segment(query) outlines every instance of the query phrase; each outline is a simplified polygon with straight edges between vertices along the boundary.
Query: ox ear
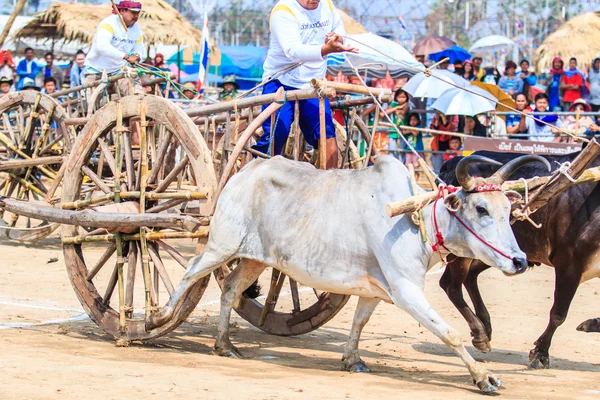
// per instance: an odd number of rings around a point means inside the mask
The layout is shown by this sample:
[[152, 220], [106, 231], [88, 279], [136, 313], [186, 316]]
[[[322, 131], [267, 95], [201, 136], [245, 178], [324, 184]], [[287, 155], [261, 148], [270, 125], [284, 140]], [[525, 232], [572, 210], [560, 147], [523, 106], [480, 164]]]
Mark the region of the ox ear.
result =
[[522, 197], [519, 193], [515, 191], [509, 190], [510, 191], [505, 191], [503, 192], [504, 194], [509, 200], [512, 206], [518, 202], [522, 199]]
[[461, 198], [456, 194], [452, 194], [448, 195], [444, 200], [444, 204], [447, 209], [453, 212], [456, 212], [460, 209], [462, 202]]

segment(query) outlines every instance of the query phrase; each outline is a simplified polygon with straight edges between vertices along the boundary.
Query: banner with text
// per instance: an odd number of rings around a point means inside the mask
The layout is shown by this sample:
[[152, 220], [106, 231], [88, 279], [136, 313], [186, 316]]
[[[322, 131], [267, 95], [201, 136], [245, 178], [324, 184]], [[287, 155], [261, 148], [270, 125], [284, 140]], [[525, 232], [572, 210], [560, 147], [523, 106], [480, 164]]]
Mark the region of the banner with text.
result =
[[542, 142], [513, 139], [497, 139], [477, 137], [463, 137], [463, 155], [467, 155], [473, 152], [483, 150], [501, 152], [507, 152], [546, 155], [564, 155], [575, 152], [581, 151], [583, 145], [572, 143], [564, 143]]

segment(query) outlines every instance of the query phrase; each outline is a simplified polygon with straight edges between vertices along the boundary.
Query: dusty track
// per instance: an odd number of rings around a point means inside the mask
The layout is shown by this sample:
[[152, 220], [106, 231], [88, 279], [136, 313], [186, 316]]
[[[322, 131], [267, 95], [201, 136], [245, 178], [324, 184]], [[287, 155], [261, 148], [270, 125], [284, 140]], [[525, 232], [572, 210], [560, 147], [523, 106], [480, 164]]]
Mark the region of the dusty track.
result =
[[[360, 398], [386, 399], [481, 398], [462, 363], [433, 335], [421, 327], [407, 314], [390, 305], [381, 305], [363, 332], [362, 357], [375, 370], [373, 374], [350, 374], [340, 371], [341, 348], [347, 336], [355, 304], [355, 299], [328, 325], [308, 335], [290, 338], [275, 337], [262, 333], [235, 315], [232, 339], [246, 356], [246, 360], [223, 359], [210, 355], [216, 330], [219, 290], [214, 282], [210, 284], [200, 306], [188, 321], [173, 333], [149, 343], [132, 343], [130, 347], [120, 348], [84, 315], [68, 280], [57, 238], [27, 247], [0, 242], [0, 397], [8, 399], [53, 399], [82, 398], [91, 399], [155, 398], [331, 399]], [[600, 335], [576, 332], [575, 327], [585, 319], [600, 316], [600, 285], [597, 280], [584, 284], [576, 295], [568, 319], [555, 336], [551, 351], [552, 370], [528, 370], [525, 365], [529, 348], [545, 327], [552, 300], [554, 275], [552, 269], [540, 267], [512, 280], [495, 270], [482, 275], [481, 288], [494, 320], [493, 353], [479, 354], [469, 345], [469, 351], [502, 379], [506, 388], [500, 392], [503, 398], [565, 399], [576, 398], [600, 399]], [[467, 326], [437, 284], [438, 273], [427, 277], [426, 293], [434, 308], [470, 342]], [[45, 264], [52, 257], [58, 257], [58, 262]], [[51, 321], [70, 319], [60, 324]], [[314, 296], [305, 290], [303, 296]]]

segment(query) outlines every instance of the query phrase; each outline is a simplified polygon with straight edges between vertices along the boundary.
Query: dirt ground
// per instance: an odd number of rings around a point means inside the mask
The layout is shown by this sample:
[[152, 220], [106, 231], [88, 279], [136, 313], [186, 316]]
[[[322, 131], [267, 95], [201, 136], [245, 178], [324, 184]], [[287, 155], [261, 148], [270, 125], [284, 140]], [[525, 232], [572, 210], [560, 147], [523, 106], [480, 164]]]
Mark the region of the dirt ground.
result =
[[[481, 398], [466, 369], [458, 358], [433, 335], [420, 326], [409, 315], [390, 305], [382, 304], [364, 330], [361, 345], [363, 360], [375, 370], [372, 374], [351, 374], [340, 371], [342, 348], [348, 334], [356, 300], [352, 299], [341, 313], [321, 329], [299, 337], [276, 337], [261, 332], [237, 316], [233, 317], [232, 340], [246, 356], [245, 360], [224, 359], [210, 354], [215, 335], [220, 291], [213, 280], [193, 315], [173, 333], [153, 341], [120, 347], [89, 320], [81, 308], [68, 280], [58, 239], [54, 238], [27, 247], [0, 241], [0, 399], [63, 399], [72, 398], [101, 399], [190, 398], [213, 399], [233, 398], [254, 399], [385, 399], [398, 398], [421, 399], [455, 398], [460, 399]], [[507, 278], [497, 271], [489, 271], [481, 277], [481, 288], [491, 312], [494, 325], [493, 352], [480, 354], [471, 346], [467, 325], [438, 286], [439, 271], [427, 275], [426, 293], [432, 305], [467, 341], [469, 351], [505, 383], [500, 397], [514, 399], [600, 399], [600, 335], [576, 332], [575, 327], [585, 319], [600, 316], [600, 285], [597, 280], [582, 284], [574, 300], [568, 319], [555, 335], [551, 351], [552, 370], [529, 370], [526, 366], [528, 352], [545, 327], [552, 300], [554, 275], [552, 269], [539, 267], [519, 277]], [[315, 296], [308, 290], [304, 290], [302, 297]], [[58, 262], [46, 263], [56, 256]]]

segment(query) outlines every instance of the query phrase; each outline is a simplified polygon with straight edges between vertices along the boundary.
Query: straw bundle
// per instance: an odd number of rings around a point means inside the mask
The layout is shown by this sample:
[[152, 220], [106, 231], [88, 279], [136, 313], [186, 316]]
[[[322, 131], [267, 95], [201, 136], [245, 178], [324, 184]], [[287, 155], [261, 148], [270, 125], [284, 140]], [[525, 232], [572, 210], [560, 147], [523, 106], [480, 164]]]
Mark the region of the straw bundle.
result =
[[[91, 44], [97, 28], [101, 20], [110, 15], [111, 11], [110, 4], [95, 5], [83, 3], [66, 3], [58, 2], [52, 4], [47, 10], [39, 14], [15, 34], [16, 38], [53, 39], [62, 39], [68, 42], [74, 41]], [[180, 14], [171, 6], [163, 0], [144, 0], [141, 14], [138, 21], [144, 34], [144, 41], [146, 45], [164, 44], [186, 45], [196, 48], [200, 48], [201, 31], [195, 28]]]
[[546, 38], [543, 43], [536, 52], [536, 56], [537, 60], [536, 67], [538, 71], [551, 68], [552, 59], [555, 57], [561, 57], [566, 63], [570, 57], [576, 57], [580, 65], [590, 65], [592, 61], [595, 57], [600, 55], [600, 42], [598, 39], [600, 36], [600, 16], [595, 13], [591, 12], [573, 18], [564, 24]]

